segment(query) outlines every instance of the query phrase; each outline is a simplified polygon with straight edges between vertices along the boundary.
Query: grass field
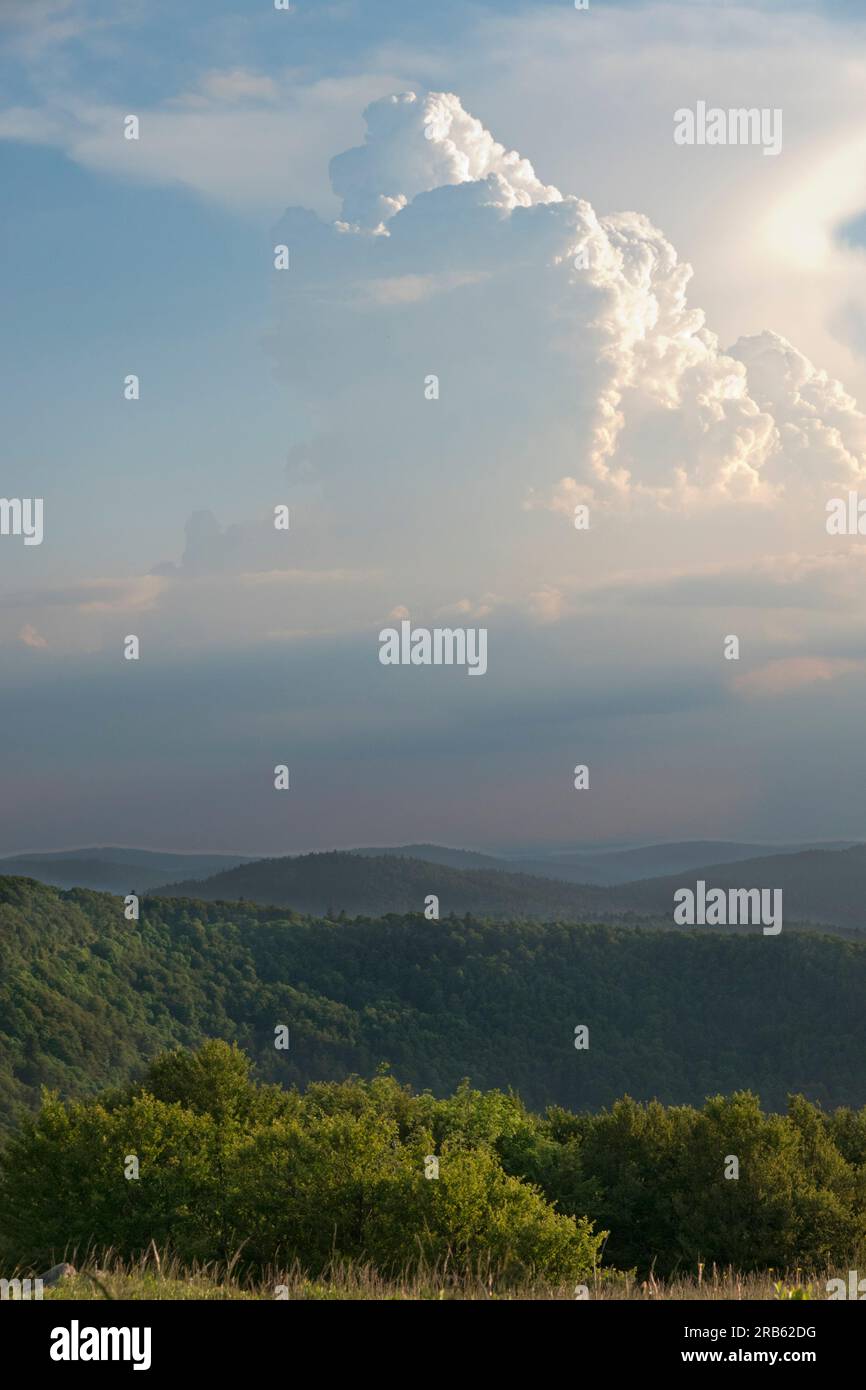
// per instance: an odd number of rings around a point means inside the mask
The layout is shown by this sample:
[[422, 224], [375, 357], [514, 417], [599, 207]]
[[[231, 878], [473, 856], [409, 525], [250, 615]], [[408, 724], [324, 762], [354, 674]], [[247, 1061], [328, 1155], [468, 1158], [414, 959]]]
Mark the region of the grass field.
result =
[[604, 1272], [586, 1285], [537, 1283], [506, 1285], [487, 1272], [471, 1277], [452, 1275], [446, 1268], [395, 1278], [384, 1277], [368, 1266], [338, 1265], [315, 1278], [298, 1269], [269, 1272], [265, 1278], [250, 1279], [237, 1272], [238, 1260], [222, 1267], [212, 1264], [183, 1268], [173, 1259], [152, 1250], [138, 1262], [125, 1261], [108, 1252], [97, 1258], [74, 1259], [77, 1274], [44, 1291], [44, 1299], [63, 1301], [117, 1300], [420, 1301], [573, 1301], [577, 1299], [647, 1301], [724, 1301], [826, 1298], [826, 1283], [834, 1272], [772, 1271], [742, 1275], [733, 1270], [699, 1269], [668, 1281], [640, 1279], [628, 1274]]

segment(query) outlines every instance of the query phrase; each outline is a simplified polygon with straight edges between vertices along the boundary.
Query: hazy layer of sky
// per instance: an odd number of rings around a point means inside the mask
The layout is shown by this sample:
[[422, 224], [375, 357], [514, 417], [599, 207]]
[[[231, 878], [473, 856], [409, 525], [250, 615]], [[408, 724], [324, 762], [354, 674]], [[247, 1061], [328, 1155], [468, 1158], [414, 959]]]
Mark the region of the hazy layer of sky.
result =
[[[290, 12], [224, 0], [28, 0], [0, 10], [0, 169], [5, 197], [0, 264], [4, 292], [2, 496], [45, 499], [43, 544], [0, 535], [0, 656], [4, 745], [0, 852], [104, 842], [262, 853], [422, 839], [477, 846], [712, 837], [771, 840], [861, 837], [865, 799], [866, 537], [827, 535], [826, 502], [866, 486], [866, 126], [866, 18], [860, 5], [672, 3], [509, 4], [295, 3]], [[379, 631], [407, 615], [416, 625], [487, 628], [488, 671], [379, 665]], [[781, 110], [782, 152], [674, 144], [674, 111], [697, 104]], [[274, 791], [274, 765], [291, 767], [290, 791]], [[290, 531], [273, 529], [276, 505], [291, 507]], [[590, 766], [590, 790], [572, 788], [577, 763]], [[290, 270], [274, 270], [274, 245], [290, 247]], [[141, 400], [123, 399], [128, 373], [140, 376]], [[140, 117], [140, 140], [122, 138], [127, 114]], [[140, 660], [123, 659], [126, 635], [139, 636]], [[589, 530], [574, 529], [574, 506], [589, 506]], [[740, 660], [723, 659], [728, 635], [740, 637]]]

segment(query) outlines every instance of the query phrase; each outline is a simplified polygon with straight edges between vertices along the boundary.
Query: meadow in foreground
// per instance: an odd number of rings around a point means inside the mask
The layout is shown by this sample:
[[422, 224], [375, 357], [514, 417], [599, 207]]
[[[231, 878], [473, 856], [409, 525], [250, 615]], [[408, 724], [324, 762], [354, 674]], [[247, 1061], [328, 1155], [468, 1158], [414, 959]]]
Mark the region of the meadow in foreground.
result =
[[529, 1281], [513, 1285], [488, 1273], [464, 1274], [446, 1268], [415, 1271], [402, 1277], [385, 1278], [367, 1264], [335, 1264], [314, 1278], [299, 1269], [267, 1271], [257, 1280], [238, 1277], [235, 1262], [223, 1266], [213, 1263], [184, 1267], [177, 1259], [153, 1250], [137, 1261], [125, 1260], [112, 1252], [82, 1262], [75, 1274], [43, 1292], [45, 1299], [68, 1301], [114, 1300], [299, 1301], [556, 1301], [595, 1300], [659, 1301], [822, 1299], [832, 1272], [774, 1271], [742, 1274], [732, 1269], [699, 1271], [668, 1280], [640, 1279], [632, 1273], [602, 1272], [580, 1287], [571, 1282]]

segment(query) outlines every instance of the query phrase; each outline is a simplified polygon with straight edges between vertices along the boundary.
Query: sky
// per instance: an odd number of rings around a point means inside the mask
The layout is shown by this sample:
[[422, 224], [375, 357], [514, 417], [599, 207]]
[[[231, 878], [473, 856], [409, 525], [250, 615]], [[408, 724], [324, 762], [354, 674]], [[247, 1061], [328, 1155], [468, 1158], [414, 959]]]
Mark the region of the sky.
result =
[[[866, 778], [862, 712], [866, 695], [866, 537], [827, 533], [827, 503], [866, 493], [866, 16], [860, 3], [565, 3], [294, 3], [286, 13], [267, 0], [4, 0], [0, 7], [3, 497], [43, 500], [42, 544], [0, 534], [0, 708], [4, 730], [0, 854], [107, 843], [258, 854], [426, 840], [480, 849], [706, 838], [777, 841], [863, 838]], [[380, 632], [402, 623], [487, 631], [487, 669], [380, 663]], [[782, 145], [676, 143], [675, 113], [705, 105], [779, 112]], [[276, 766], [290, 768], [289, 790], [274, 789]], [[589, 787], [574, 788], [575, 766], [589, 768]]]

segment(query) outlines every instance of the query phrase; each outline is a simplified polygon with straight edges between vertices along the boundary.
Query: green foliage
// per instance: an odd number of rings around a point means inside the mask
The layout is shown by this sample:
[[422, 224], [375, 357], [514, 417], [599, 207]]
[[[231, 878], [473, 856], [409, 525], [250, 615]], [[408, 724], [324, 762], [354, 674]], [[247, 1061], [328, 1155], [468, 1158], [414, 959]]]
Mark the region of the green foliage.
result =
[[[604, 1256], [618, 1267], [653, 1268], [664, 1276], [705, 1263], [747, 1270], [801, 1266], [821, 1268], [854, 1260], [866, 1249], [866, 1164], [849, 1162], [832, 1141], [836, 1122], [801, 1097], [790, 1098], [787, 1115], [765, 1115], [755, 1094], [740, 1092], [708, 1099], [702, 1109], [639, 1104], [627, 1097], [596, 1116], [582, 1116], [578, 1134], [570, 1134], [559, 1111], [550, 1112], [544, 1127], [551, 1138], [559, 1138], [562, 1158], [535, 1178], [563, 1212], [580, 1210], [611, 1230]], [[731, 1155], [739, 1160], [739, 1177], [725, 1177]]]
[[[49, 1094], [38, 1116], [25, 1121], [0, 1158], [0, 1242], [8, 1260], [41, 1265], [68, 1248], [109, 1245], [124, 1255], [137, 1256], [152, 1242], [170, 1247], [182, 1261], [224, 1260], [241, 1247], [245, 1263], [254, 1267], [297, 1261], [314, 1273], [335, 1260], [369, 1260], [379, 1271], [396, 1272], [447, 1261], [453, 1269], [470, 1272], [488, 1266], [506, 1278], [583, 1278], [596, 1267], [601, 1240], [588, 1221], [559, 1214], [532, 1185], [506, 1173], [490, 1141], [497, 1132], [488, 1115], [467, 1115], [468, 1092], [461, 1100], [465, 1124], [440, 1147], [438, 1179], [426, 1178], [424, 1160], [434, 1142], [427, 1124], [428, 1098], [414, 1098], [389, 1077], [310, 1088], [304, 1096], [255, 1085], [246, 1075], [246, 1058], [224, 1043], [211, 1041], [194, 1056], [174, 1053], [157, 1058], [142, 1084], [103, 1100], [63, 1104]], [[128, 1179], [123, 1169], [129, 1154], [139, 1159], [139, 1178]], [[492, 1108], [482, 1096], [479, 1112]]]
[[[626, 1091], [640, 1100], [701, 1103], [706, 1095], [748, 1088], [773, 1108], [783, 1108], [791, 1091], [826, 1105], [860, 1105], [866, 1090], [866, 945], [796, 932], [771, 940], [759, 935], [631, 930], [622, 927], [388, 918], [337, 923], [302, 919], [285, 909], [143, 897], [139, 923], [125, 921], [121, 899], [84, 890], [62, 891], [24, 879], [0, 878], [0, 1130], [8, 1129], [15, 1105], [36, 1106], [43, 1084], [67, 1096], [88, 1096], [109, 1085], [126, 1085], [161, 1049], [198, 1047], [207, 1037], [238, 1042], [267, 1081], [296, 1086], [356, 1074], [371, 1077], [385, 1059], [402, 1080], [440, 1096], [452, 1093], [467, 1073], [484, 1092], [512, 1087], [536, 1110], [554, 1103], [574, 1111], [608, 1106]], [[850, 1110], [837, 1117], [832, 1138], [847, 1161], [864, 1162], [866, 1124]], [[571, 1045], [575, 1023], [591, 1023], [591, 1048], [580, 1053]], [[291, 1028], [291, 1050], [274, 1049], [274, 1025], [281, 1021]], [[560, 1163], [558, 1151], [537, 1162]], [[511, 1142], [521, 1144], [519, 1124]]]
[[[70, 1246], [93, 1242], [136, 1253], [154, 1239], [193, 1260], [226, 1259], [242, 1244], [251, 1263], [297, 1259], [314, 1271], [336, 1256], [389, 1269], [446, 1258], [568, 1277], [598, 1264], [599, 1230], [609, 1231], [604, 1259], [619, 1268], [670, 1274], [714, 1262], [742, 1269], [856, 1267], [866, 1254], [866, 1109], [854, 1109], [866, 1086], [866, 946], [818, 935], [763, 936], [628, 931], [618, 928], [399, 918], [326, 923], [252, 905], [144, 898], [140, 923], [126, 922], [119, 899], [82, 890], [63, 892], [28, 880], [0, 878], [0, 1122], [11, 1136], [0, 1170], [0, 1239], [7, 1257], [43, 1265]], [[570, 1045], [574, 1023], [589, 1019], [592, 1047], [580, 1053]], [[38, 1115], [11, 1122], [16, 1105], [36, 1110], [43, 1085], [49, 1089]], [[278, 1022], [291, 1027], [291, 1050], [273, 1047]], [[122, 1174], [127, 1153], [140, 1158], [140, 1181]], [[440, 1179], [424, 1178], [424, 1156], [440, 1157]], [[739, 1179], [724, 1178], [726, 1156], [739, 1159]]]
[[[0, 1255], [11, 1265], [49, 1265], [74, 1248], [107, 1247], [135, 1259], [154, 1242], [185, 1262], [228, 1261], [239, 1248], [249, 1269], [298, 1265], [315, 1275], [337, 1262], [368, 1264], [385, 1276], [439, 1265], [478, 1276], [488, 1267], [506, 1280], [586, 1278], [597, 1272], [602, 1252], [611, 1266], [669, 1277], [702, 1265], [750, 1270], [856, 1268], [866, 1249], [866, 1166], [845, 1156], [833, 1140], [837, 1130], [849, 1141], [866, 1113], [830, 1115], [794, 1096], [785, 1115], [765, 1114], [750, 1092], [710, 1098], [700, 1110], [623, 1100], [597, 1114], [529, 1113], [514, 1094], [482, 1093], [463, 1083], [450, 1098], [416, 1094], [389, 1075], [310, 1085], [304, 1092], [251, 1081], [248, 1060], [237, 1048], [212, 1040], [193, 1055], [177, 1051], [157, 1057], [141, 1081], [93, 1100], [66, 1102], [46, 1093], [39, 1115], [26, 1117], [0, 1156]], [[425, 1176], [425, 1158], [437, 1155], [439, 1178]], [[124, 1176], [130, 1154], [140, 1162], [138, 1179]], [[730, 1156], [739, 1160], [739, 1177], [724, 1177]]]

